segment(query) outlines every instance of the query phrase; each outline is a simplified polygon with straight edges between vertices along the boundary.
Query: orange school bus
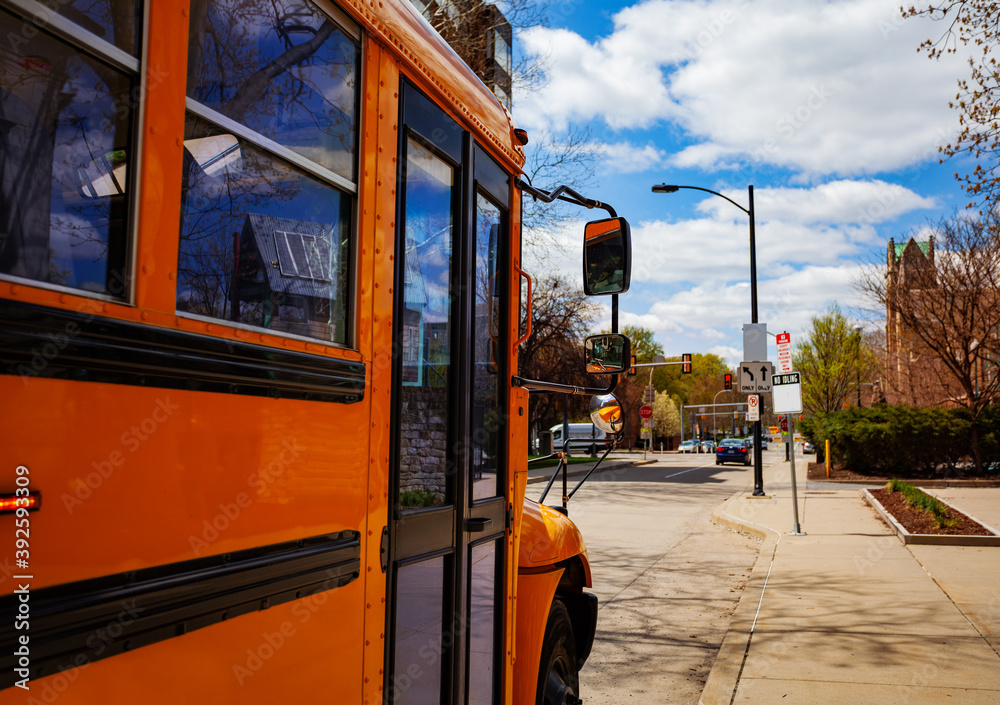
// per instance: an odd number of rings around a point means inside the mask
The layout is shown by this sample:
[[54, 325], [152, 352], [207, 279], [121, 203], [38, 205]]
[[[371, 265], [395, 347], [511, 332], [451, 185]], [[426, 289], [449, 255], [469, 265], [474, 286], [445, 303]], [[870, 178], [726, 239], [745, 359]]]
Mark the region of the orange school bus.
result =
[[[0, 703], [493, 703], [577, 702], [577, 672], [592, 644], [597, 612], [586, 551], [579, 531], [563, 513], [525, 500], [528, 390], [568, 391], [517, 377], [517, 349], [531, 314], [521, 310], [521, 193], [602, 207], [565, 188], [548, 195], [519, 181], [525, 137], [486, 89], [404, 0], [0, 0], [0, 586]], [[623, 292], [601, 258], [627, 262], [623, 252], [594, 252], [586, 264], [601, 294]]]

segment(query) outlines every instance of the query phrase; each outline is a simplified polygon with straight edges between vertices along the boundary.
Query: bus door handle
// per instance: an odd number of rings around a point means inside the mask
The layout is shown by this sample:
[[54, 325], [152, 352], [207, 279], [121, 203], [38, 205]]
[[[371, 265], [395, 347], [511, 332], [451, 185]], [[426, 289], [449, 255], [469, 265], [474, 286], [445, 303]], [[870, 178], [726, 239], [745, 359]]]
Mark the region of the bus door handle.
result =
[[492, 524], [492, 518], [483, 517], [481, 518], [470, 518], [466, 519], [466, 532], [471, 533], [480, 533], [486, 530], [489, 525]]
[[[531, 336], [532, 328], [531, 318], [532, 316], [532, 278], [515, 263], [513, 268], [519, 276], [518, 283], [522, 278], [527, 280], [527, 295], [526, 310], [525, 314], [526, 318], [526, 331], [523, 336], [516, 340], [513, 346], [515, 350]], [[520, 302], [520, 288], [518, 285], [518, 298]]]

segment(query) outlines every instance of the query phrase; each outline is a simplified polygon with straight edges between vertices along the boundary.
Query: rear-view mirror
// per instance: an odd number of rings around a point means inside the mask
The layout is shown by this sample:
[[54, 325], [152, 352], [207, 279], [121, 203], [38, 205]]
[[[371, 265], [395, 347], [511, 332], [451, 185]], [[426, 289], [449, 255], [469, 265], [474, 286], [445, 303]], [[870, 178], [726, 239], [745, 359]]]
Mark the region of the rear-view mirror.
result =
[[629, 339], [623, 335], [602, 334], [602, 335], [588, 337], [585, 342], [586, 371], [591, 374], [617, 374], [625, 371], [631, 366], [631, 352]]
[[624, 293], [628, 290], [630, 281], [631, 256], [630, 251], [630, 231], [627, 221], [623, 218], [612, 218], [586, 223], [583, 260], [584, 280], [584, 291], [586, 295], [607, 295]]

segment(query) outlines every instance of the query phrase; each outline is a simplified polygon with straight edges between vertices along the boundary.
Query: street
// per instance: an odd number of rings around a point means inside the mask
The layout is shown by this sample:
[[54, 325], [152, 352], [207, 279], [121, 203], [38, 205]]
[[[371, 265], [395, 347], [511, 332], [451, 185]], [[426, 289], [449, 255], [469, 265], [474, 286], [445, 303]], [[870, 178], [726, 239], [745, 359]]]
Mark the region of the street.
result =
[[[716, 466], [714, 454], [650, 455], [653, 464], [596, 473], [571, 500], [568, 513], [584, 534], [592, 567], [594, 590], [600, 601], [597, 636], [593, 651], [581, 674], [581, 695], [588, 705], [616, 704], [628, 702], [697, 703], [736, 604], [757, 557], [759, 541], [711, 524], [711, 511], [738, 490], [752, 487], [753, 468], [732, 464]], [[778, 456], [773, 450], [764, 456], [765, 467]], [[536, 498], [543, 485], [529, 487], [529, 496]]]

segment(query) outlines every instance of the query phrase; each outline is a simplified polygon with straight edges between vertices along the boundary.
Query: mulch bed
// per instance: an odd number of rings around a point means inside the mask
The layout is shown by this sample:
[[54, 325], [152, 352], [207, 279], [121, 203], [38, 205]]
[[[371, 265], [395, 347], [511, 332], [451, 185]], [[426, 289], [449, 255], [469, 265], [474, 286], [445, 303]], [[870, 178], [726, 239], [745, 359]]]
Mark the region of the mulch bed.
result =
[[826, 477], [826, 467], [825, 463], [815, 462], [810, 461], [808, 464], [807, 476], [809, 480], [824, 480], [844, 482], [869, 482], [873, 484], [883, 484], [889, 480], [889, 478], [867, 475], [862, 475], [843, 468], [838, 467], [835, 465], [831, 467], [830, 478]]
[[992, 536], [993, 533], [969, 517], [949, 507], [950, 514], [958, 521], [956, 527], [946, 528], [939, 528], [930, 514], [921, 510], [914, 509], [907, 504], [902, 494], [898, 492], [890, 492], [884, 488], [868, 490], [893, 517], [911, 534], [932, 534]]
[[[825, 463], [807, 460], [807, 476], [809, 480], [818, 481], [866, 483], [875, 484], [884, 484], [889, 481], [890, 477], [877, 475], [860, 474], [836, 465], [831, 466], [830, 477], [827, 479]], [[967, 483], [986, 483], [989, 487], [1000, 481], [1000, 475], [988, 472], [982, 475], [976, 475], [972, 470], [961, 473], [914, 473], [897, 477], [913, 484], [929, 481], [959, 485]]]

